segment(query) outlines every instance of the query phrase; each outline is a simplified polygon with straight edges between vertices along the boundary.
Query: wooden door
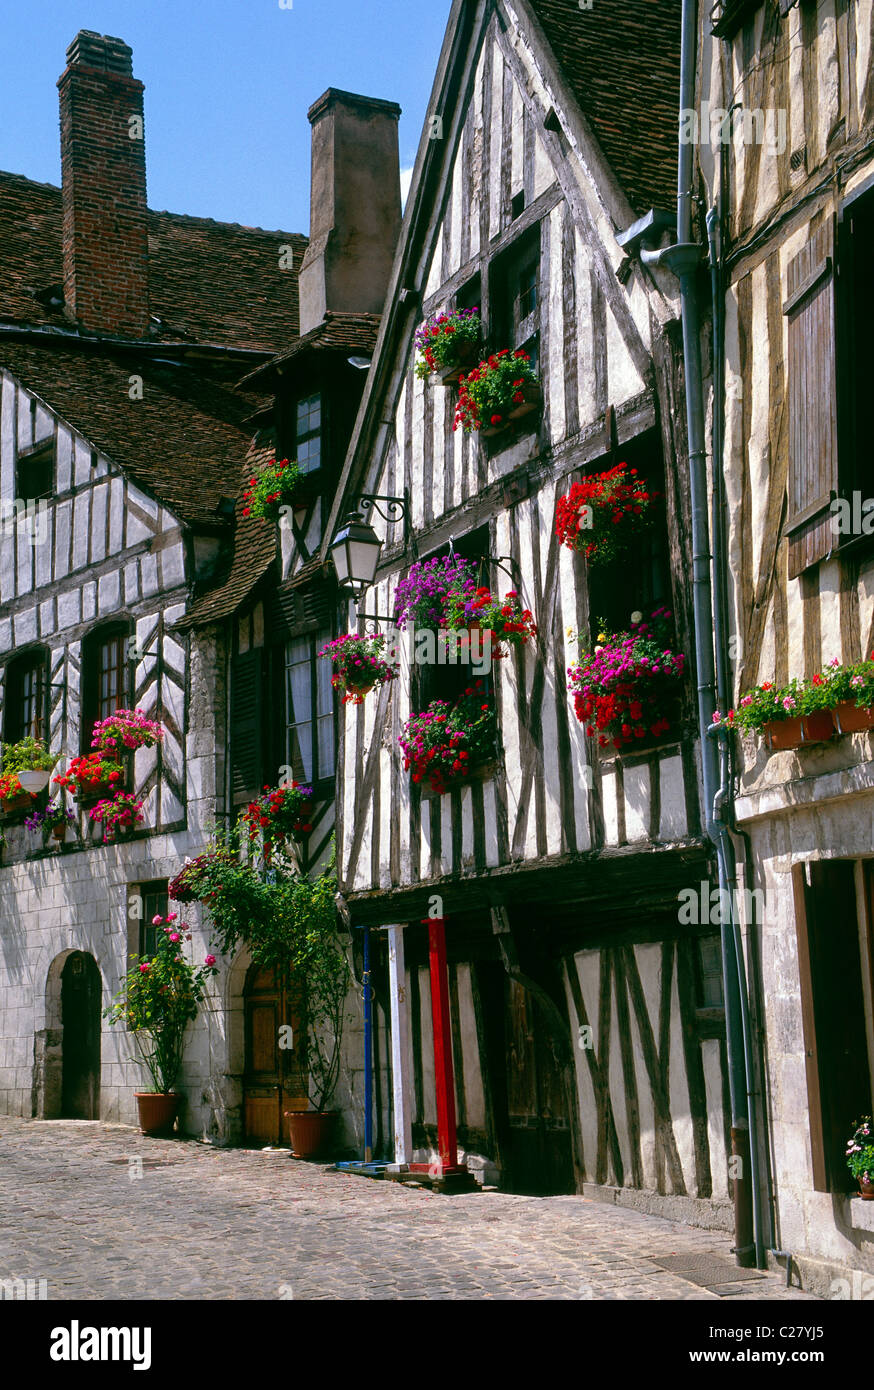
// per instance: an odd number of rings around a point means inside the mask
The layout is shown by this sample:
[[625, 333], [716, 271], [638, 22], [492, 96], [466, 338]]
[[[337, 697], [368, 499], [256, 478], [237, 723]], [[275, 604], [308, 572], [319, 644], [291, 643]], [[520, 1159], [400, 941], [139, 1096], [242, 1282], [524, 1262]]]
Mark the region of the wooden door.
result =
[[92, 1120], [99, 1118], [101, 979], [98, 967], [92, 956], [76, 950], [66, 959], [61, 978], [62, 1062], [62, 1094], [61, 1117]]
[[244, 995], [245, 1039], [244, 1095], [244, 1128], [247, 1141], [265, 1144], [290, 1142], [285, 1110], [308, 1109], [307, 1079], [305, 1069], [305, 1040], [299, 1009], [292, 988], [281, 989], [271, 968], [252, 966], [248, 972]]
[[513, 978], [506, 977], [505, 992], [506, 1130], [504, 1186], [510, 1191], [529, 1194], [554, 1195], [575, 1192], [571, 1132], [564, 1069], [553, 1037], [551, 1025], [536, 997]]

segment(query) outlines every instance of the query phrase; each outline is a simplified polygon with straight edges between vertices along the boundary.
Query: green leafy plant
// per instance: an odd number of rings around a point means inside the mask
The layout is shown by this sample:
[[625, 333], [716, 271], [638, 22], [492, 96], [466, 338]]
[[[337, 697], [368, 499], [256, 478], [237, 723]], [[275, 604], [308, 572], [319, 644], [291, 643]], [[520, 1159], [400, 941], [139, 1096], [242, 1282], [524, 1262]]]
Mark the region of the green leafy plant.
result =
[[2, 771], [9, 774], [16, 774], [21, 771], [40, 770], [52, 770], [58, 759], [58, 755], [47, 750], [43, 740], [28, 736], [13, 744], [3, 746]]
[[149, 1073], [156, 1091], [165, 1094], [171, 1091], [181, 1071], [185, 1033], [205, 995], [207, 980], [216, 973], [214, 955], [208, 954], [203, 965], [195, 968], [185, 957], [185, 945], [192, 937], [186, 924], [177, 924], [174, 912], [166, 917], [154, 917], [153, 924], [161, 927], [155, 952], [152, 956], [134, 957], [134, 963], [125, 976], [122, 988], [104, 1013], [111, 1025], [124, 1024], [131, 1033], [143, 1064]]
[[801, 712], [798, 707], [797, 684], [779, 689], [773, 682], [764, 682], [741, 697], [737, 708], [731, 709], [724, 715], [718, 710], [711, 715], [713, 724], [724, 723], [730, 727], [746, 731], [760, 732], [767, 723], [797, 717]]
[[874, 1183], [874, 1122], [871, 1115], [863, 1116], [854, 1126], [854, 1131], [849, 1140], [846, 1152], [847, 1165], [852, 1175], [858, 1180], [868, 1183]]
[[426, 779], [437, 794], [442, 794], [451, 783], [463, 781], [476, 765], [494, 756], [497, 723], [494, 704], [481, 681], [477, 681], [453, 704], [440, 700], [433, 701], [422, 712], [412, 714], [406, 722], [398, 739], [404, 754], [404, 770], [412, 770], [412, 782], [419, 783]]
[[418, 354], [415, 369], [417, 377], [424, 379], [441, 368], [457, 366], [469, 358], [478, 347], [481, 335], [481, 324], [478, 307], [455, 311], [449, 314], [441, 313], [428, 319], [416, 333], [415, 344]]
[[261, 467], [256, 474], [250, 478], [243, 496], [242, 516], [257, 519], [278, 521], [283, 505], [293, 505], [296, 492], [302, 476], [297, 463], [286, 459], [278, 462], [274, 460]]
[[537, 385], [537, 378], [530, 366], [530, 357], [522, 348], [510, 354], [509, 349], [504, 349], [488, 358], [460, 379], [458, 400], [453, 430], [460, 426], [466, 431], [477, 431], [484, 427], [498, 428], [507, 423], [514, 408], [523, 404], [526, 389]]

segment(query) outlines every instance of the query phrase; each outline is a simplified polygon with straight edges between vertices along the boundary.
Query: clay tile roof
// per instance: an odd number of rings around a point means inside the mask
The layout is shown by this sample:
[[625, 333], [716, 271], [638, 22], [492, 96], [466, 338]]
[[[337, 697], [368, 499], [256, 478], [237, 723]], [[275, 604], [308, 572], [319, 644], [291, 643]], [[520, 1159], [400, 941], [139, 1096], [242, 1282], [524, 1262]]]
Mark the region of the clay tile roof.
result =
[[[259, 229], [170, 213], [149, 211], [150, 311], [157, 321], [153, 341], [193, 341], [274, 353], [296, 337], [298, 324], [297, 272], [308, 241], [304, 235]], [[72, 327], [61, 306], [49, 303], [49, 289], [63, 283], [61, 190], [55, 186], [36, 183], [21, 176], [0, 171], [0, 245], [4, 251], [0, 281], [0, 320], [31, 326]], [[281, 247], [292, 246], [293, 269], [280, 269]]]
[[374, 351], [380, 323], [380, 315], [365, 313], [339, 312], [328, 310], [320, 324], [296, 340], [290, 348], [254, 370], [242, 379], [241, 386], [257, 382], [260, 389], [264, 389], [268, 380], [287, 364], [302, 355], [319, 351], [366, 355]]
[[680, 70], [680, 0], [595, 0], [590, 9], [582, 11], [577, 0], [529, 0], [551, 48], [606, 157], [635, 211], [642, 214], [654, 206], [672, 210], [676, 202], [678, 109]]
[[[241, 466], [252, 437], [240, 424], [258, 401], [190, 367], [133, 355], [89, 350], [63, 342], [47, 346], [0, 341], [0, 364], [127, 473], [132, 480], [187, 522], [215, 524], [223, 520], [217, 510], [221, 497], [237, 498]], [[143, 376], [143, 399], [130, 400], [129, 379], [132, 374]]]
[[192, 603], [177, 626], [181, 630], [204, 626], [229, 616], [239, 608], [271, 565], [276, 555], [276, 530], [274, 525], [262, 520], [243, 517], [241, 493], [244, 478], [252, 476], [252, 470], [273, 459], [273, 448], [258, 448], [251, 446], [241, 474], [238, 469], [236, 484], [236, 528], [232, 547], [228, 551], [224, 571], [211, 580], [212, 586]]

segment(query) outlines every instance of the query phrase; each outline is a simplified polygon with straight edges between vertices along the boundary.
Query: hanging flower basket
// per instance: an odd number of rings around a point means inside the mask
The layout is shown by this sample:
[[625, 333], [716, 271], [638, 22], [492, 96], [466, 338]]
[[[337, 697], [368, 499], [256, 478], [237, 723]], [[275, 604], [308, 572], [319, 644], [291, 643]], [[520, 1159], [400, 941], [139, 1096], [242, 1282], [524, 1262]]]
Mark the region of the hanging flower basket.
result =
[[412, 771], [412, 781], [417, 784], [426, 781], [436, 794], [442, 794], [452, 787], [467, 780], [476, 769], [493, 758], [495, 749], [496, 721], [494, 705], [482, 681], [477, 681], [453, 704], [441, 700], [433, 701], [422, 713], [412, 714], [405, 724], [398, 740], [404, 754], [404, 769]]
[[572, 485], [568, 493], [557, 499], [555, 532], [561, 544], [584, 555], [590, 565], [599, 565], [617, 559], [651, 522], [650, 509], [657, 495], [649, 491], [646, 481], [623, 462], [608, 471], [586, 477]]
[[385, 660], [382, 655], [386, 638], [380, 634], [369, 637], [346, 633], [328, 643], [318, 654], [321, 658], [330, 659], [335, 669], [331, 686], [343, 693], [342, 704], [361, 704], [372, 689], [397, 677], [397, 665]]
[[506, 655], [497, 645], [504, 641], [512, 646], [523, 646], [538, 634], [531, 610], [523, 609], [517, 591], [510, 591], [502, 598], [493, 594], [486, 586], [475, 587], [475, 581], [468, 576], [451, 590], [447, 597], [445, 607], [445, 624], [450, 630], [487, 631], [491, 633], [491, 654], [494, 660]]
[[447, 601], [452, 593], [467, 586], [476, 587], [477, 565], [456, 554], [413, 563], [408, 573], [398, 584], [395, 594], [394, 621], [398, 627], [411, 622], [417, 627], [436, 629], [444, 627]]
[[298, 494], [303, 476], [296, 462], [285, 459], [278, 463], [274, 460], [261, 467], [256, 474], [250, 477], [243, 498], [242, 517], [279, 522], [283, 506], [295, 507], [299, 501]]
[[448, 313], [441, 313], [428, 319], [416, 333], [415, 343], [418, 354], [415, 370], [420, 379], [430, 378], [441, 384], [450, 384], [458, 381], [463, 372], [477, 360], [480, 345], [481, 325], [478, 307]]
[[512, 425], [519, 416], [540, 408], [542, 401], [539, 382], [531, 368], [529, 355], [520, 349], [511, 354], [509, 349], [503, 349], [485, 360], [460, 379], [458, 401], [453, 429], [462, 428], [467, 432], [480, 431], [486, 435], [501, 433]]
[[575, 713], [579, 721], [585, 725], [587, 737], [597, 740], [599, 748], [612, 747], [617, 752], [637, 745], [648, 737], [659, 737], [669, 732], [674, 721], [685, 670], [685, 656], [671, 650], [671, 612], [661, 607], [653, 613], [648, 621], [635, 624], [629, 632], [611, 633], [599, 631], [597, 644], [592, 652], [585, 654], [578, 665], [568, 669], [568, 687], [573, 692]]
[[13, 773], [4, 773], [0, 778], [0, 801], [4, 814], [10, 815], [31, 807], [35, 799], [34, 795], [22, 790], [17, 774]]
[[48, 783], [51, 771], [57, 761], [57, 755], [49, 752], [46, 748], [43, 740], [28, 736], [14, 744], [4, 745], [2, 755], [2, 769], [0, 773], [0, 798], [3, 802], [5, 812], [10, 813], [30, 806], [34, 795], [43, 790]]
[[274, 788], [265, 787], [261, 797], [249, 804], [241, 819], [250, 841], [262, 836], [266, 862], [268, 863], [272, 846], [284, 842], [286, 836], [298, 836], [311, 832], [312, 824], [309, 816], [313, 793], [312, 788], [293, 781]]

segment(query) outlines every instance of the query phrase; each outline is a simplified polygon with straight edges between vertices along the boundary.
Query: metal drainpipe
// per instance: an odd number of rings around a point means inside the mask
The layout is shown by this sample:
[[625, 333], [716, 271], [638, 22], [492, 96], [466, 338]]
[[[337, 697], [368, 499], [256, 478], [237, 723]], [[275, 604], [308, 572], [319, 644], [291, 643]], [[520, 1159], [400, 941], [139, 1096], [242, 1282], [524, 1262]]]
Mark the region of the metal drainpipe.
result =
[[[693, 608], [699, 732], [707, 832], [716, 848], [721, 904], [731, 904], [730, 921], [721, 923], [721, 935], [733, 1156], [741, 1159], [740, 1178], [732, 1178], [735, 1215], [735, 1252], [739, 1266], [764, 1263], [757, 1164], [750, 1159], [758, 1150], [752, 1142], [757, 1133], [751, 1085], [752, 1063], [743, 960], [733, 889], [736, 877], [733, 850], [722, 811], [731, 791], [727, 757], [719, 755], [715, 741], [708, 734], [716, 701], [714, 662], [714, 623], [707, 509], [707, 484], [699, 312], [695, 279], [702, 248], [691, 240], [693, 145], [679, 141], [678, 173], [677, 244], [657, 252], [640, 251], [643, 263], [664, 265], [680, 279], [692, 524]], [[694, 108], [697, 35], [697, 0], [682, 0], [680, 112]]]

